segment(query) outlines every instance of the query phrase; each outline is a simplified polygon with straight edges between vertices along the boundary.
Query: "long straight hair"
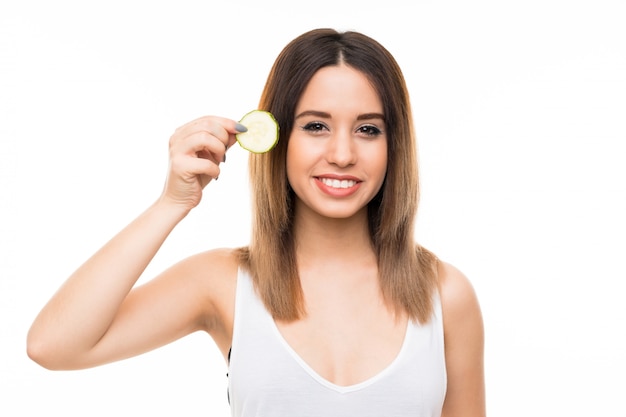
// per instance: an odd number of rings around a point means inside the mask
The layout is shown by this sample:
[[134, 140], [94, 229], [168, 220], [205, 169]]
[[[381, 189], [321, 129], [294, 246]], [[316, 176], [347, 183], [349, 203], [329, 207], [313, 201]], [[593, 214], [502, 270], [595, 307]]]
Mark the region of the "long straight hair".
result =
[[368, 218], [371, 240], [377, 256], [381, 291], [386, 302], [398, 312], [405, 312], [412, 319], [426, 323], [432, 312], [432, 297], [437, 285], [437, 259], [432, 253], [414, 242], [414, 226], [419, 196], [419, 183], [417, 165], [417, 152], [408, 93], [402, 72], [392, 55], [376, 41], [358, 32], [338, 32], [332, 29], [317, 29], [305, 33], [291, 41], [280, 53], [271, 70], [260, 100], [259, 108], [271, 112], [279, 122], [280, 134], [278, 145], [266, 154], [250, 154], [249, 165], [253, 209], [251, 242], [249, 246], [239, 249], [240, 265], [251, 274], [258, 292], [266, 307], [275, 319], [291, 321], [302, 317], [306, 312], [296, 261], [293, 227], [294, 209], [294, 193], [288, 183], [286, 171], [286, 158], [288, 142], [293, 126], [296, 106], [306, 86], [316, 72], [323, 67], [345, 64], [365, 74], [377, 92], [382, 102], [387, 132], [388, 148], [387, 173], [381, 189], [368, 205]]

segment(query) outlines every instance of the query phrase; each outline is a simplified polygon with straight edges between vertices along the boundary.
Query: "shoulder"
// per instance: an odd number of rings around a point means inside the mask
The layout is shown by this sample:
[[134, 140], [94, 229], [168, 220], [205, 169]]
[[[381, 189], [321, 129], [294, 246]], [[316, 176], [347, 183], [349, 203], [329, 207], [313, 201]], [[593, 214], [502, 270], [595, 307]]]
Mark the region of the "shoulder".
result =
[[451, 264], [439, 260], [438, 269], [438, 284], [445, 321], [446, 317], [451, 320], [457, 317], [460, 318], [466, 314], [470, 313], [475, 314], [480, 314], [480, 309], [478, 299], [473, 286], [465, 274]]
[[192, 273], [197, 276], [207, 278], [213, 278], [231, 275], [237, 271], [238, 267], [238, 262], [237, 249], [227, 248], [221, 248], [198, 253], [184, 259], [174, 266], [175, 267]]
[[439, 288], [442, 310], [445, 342], [447, 355], [455, 355], [466, 350], [476, 349], [477, 352], [482, 350], [484, 334], [482, 314], [477, 295], [469, 279], [458, 269], [450, 264], [440, 261], [438, 268]]
[[224, 327], [229, 327], [234, 307], [234, 302], [239, 261], [237, 249], [221, 248], [198, 253], [183, 259], [171, 267], [173, 274], [187, 282], [196, 294], [201, 299], [207, 313], [205, 326], [211, 333], [215, 330], [222, 331]]
[[445, 356], [448, 385], [442, 416], [485, 416], [484, 370], [484, 333], [482, 315], [477, 296], [472, 285], [467, 277], [459, 270], [453, 266], [444, 262], [440, 262], [439, 269], [439, 285], [443, 316]]
[[165, 275], [174, 276], [180, 282], [185, 282], [199, 289], [205, 286], [213, 288], [217, 286], [226, 285], [230, 282], [236, 280], [238, 265], [238, 260], [235, 249], [215, 249], [198, 253], [190, 256], [179, 261], [173, 265], [164, 272]]
[[221, 248], [198, 253], [182, 260], [172, 267], [177, 269], [177, 275], [181, 276], [185, 276], [194, 281], [198, 289], [204, 289], [203, 294], [209, 297], [216, 302], [223, 299], [224, 291], [231, 292], [236, 284], [237, 273], [239, 266], [238, 258], [236, 249], [226, 248]]

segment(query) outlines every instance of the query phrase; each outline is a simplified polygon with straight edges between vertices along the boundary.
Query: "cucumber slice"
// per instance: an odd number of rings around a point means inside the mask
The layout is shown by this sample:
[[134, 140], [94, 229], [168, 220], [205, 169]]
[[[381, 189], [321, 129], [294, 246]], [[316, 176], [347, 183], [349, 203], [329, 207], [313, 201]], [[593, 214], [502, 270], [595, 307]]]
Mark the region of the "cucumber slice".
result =
[[246, 132], [236, 134], [236, 138], [241, 147], [253, 153], [263, 153], [272, 149], [278, 141], [279, 135], [279, 127], [277, 122], [273, 115], [269, 112], [260, 110], [254, 110], [244, 115], [239, 122], [248, 129]]

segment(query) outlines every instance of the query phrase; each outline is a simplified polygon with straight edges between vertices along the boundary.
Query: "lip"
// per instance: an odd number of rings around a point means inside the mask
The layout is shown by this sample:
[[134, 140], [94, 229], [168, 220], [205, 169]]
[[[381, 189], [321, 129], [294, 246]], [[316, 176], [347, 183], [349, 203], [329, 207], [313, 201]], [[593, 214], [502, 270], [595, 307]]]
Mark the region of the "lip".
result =
[[[347, 197], [355, 193], [359, 189], [362, 182], [359, 178], [352, 176], [348, 175], [328, 174], [316, 176], [315, 175], [314, 179], [317, 186], [322, 192], [330, 196], [335, 197]], [[338, 188], [330, 186], [324, 183], [322, 179], [327, 179], [341, 181], [353, 181], [356, 183], [350, 187], [344, 188]]]

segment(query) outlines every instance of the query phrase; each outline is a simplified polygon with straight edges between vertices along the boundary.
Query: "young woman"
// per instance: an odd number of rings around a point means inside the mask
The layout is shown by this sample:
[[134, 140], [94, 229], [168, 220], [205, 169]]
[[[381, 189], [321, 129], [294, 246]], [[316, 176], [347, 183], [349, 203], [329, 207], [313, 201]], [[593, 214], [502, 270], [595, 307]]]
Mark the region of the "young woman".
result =
[[272, 112], [281, 126], [278, 145], [269, 153], [249, 156], [254, 209], [251, 244], [246, 248], [213, 250], [188, 257], [140, 287], [134, 285], [170, 232], [200, 201], [204, 187], [221, 173], [219, 167], [238, 132], [246, 129], [232, 120], [208, 115], [178, 128], [170, 140], [170, 167], [163, 193], [149, 208], [81, 266], [45, 306], [33, 324], [28, 336], [28, 355], [49, 369], [74, 369], [91, 367], [141, 354], [199, 330], [209, 332], [229, 364], [229, 395], [233, 416], [483, 416], [485, 412], [483, 365], [483, 328], [479, 305], [470, 283], [463, 274], [414, 242], [413, 227], [418, 198], [416, 150], [407, 90], [401, 72], [392, 56], [379, 44], [363, 34], [326, 29], [307, 32], [288, 44], [275, 62], [260, 101], [260, 108]]

